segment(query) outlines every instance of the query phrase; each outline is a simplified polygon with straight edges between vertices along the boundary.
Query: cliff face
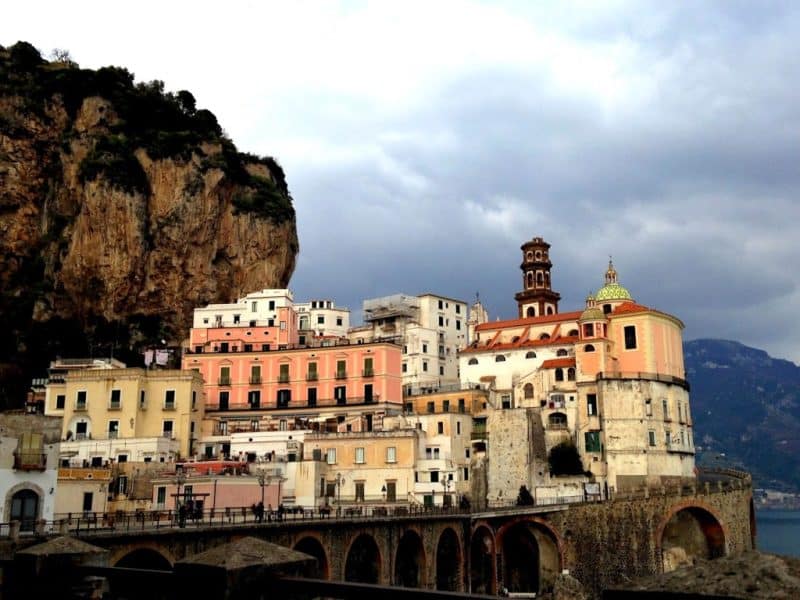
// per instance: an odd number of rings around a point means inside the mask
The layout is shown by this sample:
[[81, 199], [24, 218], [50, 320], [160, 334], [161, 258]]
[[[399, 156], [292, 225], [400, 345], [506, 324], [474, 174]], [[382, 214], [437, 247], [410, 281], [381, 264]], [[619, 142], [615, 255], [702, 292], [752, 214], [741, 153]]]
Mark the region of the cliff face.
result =
[[70, 64], [46, 63], [21, 42], [7, 51], [0, 48], [0, 257], [0, 327], [5, 333], [0, 344], [0, 362], [19, 363], [24, 373], [52, 358], [52, 354], [99, 350], [108, 343], [134, 355], [138, 345], [163, 338], [176, 342], [186, 335], [193, 308], [211, 302], [228, 302], [247, 292], [268, 287], [286, 287], [294, 268], [298, 245], [293, 209], [282, 171], [274, 160], [241, 154], [223, 134], [211, 112], [195, 110], [191, 94], [168, 95], [159, 82], [134, 86], [131, 74], [119, 68], [85, 72]]

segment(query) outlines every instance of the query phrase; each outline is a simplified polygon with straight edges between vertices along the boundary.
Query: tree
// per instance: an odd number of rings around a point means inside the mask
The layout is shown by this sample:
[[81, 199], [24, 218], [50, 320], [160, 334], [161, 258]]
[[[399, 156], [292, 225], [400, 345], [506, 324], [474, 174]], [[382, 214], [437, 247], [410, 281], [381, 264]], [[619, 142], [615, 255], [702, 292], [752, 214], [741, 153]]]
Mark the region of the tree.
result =
[[196, 101], [193, 95], [189, 92], [185, 90], [180, 90], [176, 95], [177, 100], [181, 108], [185, 113], [189, 115], [193, 115], [196, 111]]
[[522, 485], [520, 487], [516, 503], [519, 506], [530, 506], [534, 504], [534, 499], [530, 492], [526, 486]]
[[65, 49], [55, 48], [50, 52], [50, 60], [54, 62], [61, 63], [71, 66], [77, 66], [77, 63], [73, 60], [69, 51]]

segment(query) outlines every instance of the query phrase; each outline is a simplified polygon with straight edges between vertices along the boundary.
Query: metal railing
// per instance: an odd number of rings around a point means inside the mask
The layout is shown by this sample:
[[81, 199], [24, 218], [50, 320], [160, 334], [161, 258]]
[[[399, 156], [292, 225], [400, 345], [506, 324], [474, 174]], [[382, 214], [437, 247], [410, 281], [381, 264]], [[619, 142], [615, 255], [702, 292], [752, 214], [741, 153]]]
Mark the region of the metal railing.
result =
[[42, 471], [46, 470], [47, 464], [47, 454], [36, 451], [13, 451], [14, 461], [14, 470], [33, 471]]

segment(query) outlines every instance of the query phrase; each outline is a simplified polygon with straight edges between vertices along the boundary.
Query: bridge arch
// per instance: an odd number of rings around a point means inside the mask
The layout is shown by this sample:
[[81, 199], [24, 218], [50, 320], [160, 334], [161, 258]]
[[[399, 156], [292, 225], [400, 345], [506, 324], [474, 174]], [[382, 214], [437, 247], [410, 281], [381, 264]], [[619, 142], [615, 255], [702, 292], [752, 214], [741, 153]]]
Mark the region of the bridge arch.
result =
[[435, 586], [437, 590], [452, 591], [457, 591], [461, 590], [462, 572], [462, 559], [461, 541], [457, 533], [452, 528], [448, 527], [441, 532], [437, 544], [435, 562], [436, 575]]
[[381, 579], [381, 558], [379, 548], [374, 538], [370, 534], [360, 533], [350, 544], [346, 556], [344, 575], [345, 581], [378, 584]]
[[394, 585], [405, 587], [424, 587], [426, 572], [426, 559], [422, 540], [418, 532], [412, 529], [406, 529], [401, 538], [395, 556]]
[[470, 542], [469, 570], [470, 574], [470, 593], [496, 594], [497, 576], [495, 567], [496, 563], [495, 558], [496, 554], [495, 537], [491, 528], [485, 524], [480, 524], [474, 528]]
[[502, 585], [510, 592], [520, 592], [539, 593], [551, 590], [563, 563], [563, 543], [556, 530], [549, 524], [537, 517], [528, 516], [511, 521], [499, 529], [497, 535], [497, 544], [500, 555]]
[[684, 564], [691, 564], [694, 558], [717, 558], [727, 554], [727, 542], [729, 536], [722, 519], [714, 508], [694, 500], [676, 504], [671, 507], [655, 532], [656, 538], [656, 547], [660, 553], [663, 571], [671, 571]]
[[305, 534], [294, 544], [293, 549], [313, 556], [317, 559], [317, 564], [315, 568], [314, 577], [325, 579], [330, 579], [330, 568], [326, 552], [322, 543], [317, 536], [310, 534]]

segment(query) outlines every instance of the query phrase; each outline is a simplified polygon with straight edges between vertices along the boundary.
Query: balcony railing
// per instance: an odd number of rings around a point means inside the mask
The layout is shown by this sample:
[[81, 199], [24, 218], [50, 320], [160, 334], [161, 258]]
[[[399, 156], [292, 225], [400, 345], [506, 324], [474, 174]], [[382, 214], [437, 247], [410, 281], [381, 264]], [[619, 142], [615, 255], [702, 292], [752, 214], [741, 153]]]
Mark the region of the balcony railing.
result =
[[176, 406], [174, 401], [172, 402], [165, 402], [164, 405], [164, 410], [171, 411], [175, 410]]
[[279, 383], [288, 383], [290, 382], [290, 378], [288, 374], [282, 374], [278, 376], [277, 381]]
[[108, 409], [111, 410], [120, 410], [121, 408], [121, 402], [119, 401], [113, 402], [115, 401], [110, 401]]
[[223, 386], [229, 386], [231, 385], [231, 381], [230, 377], [219, 377], [218, 381], [218, 385]]
[[306, 380], [309, 381], [317, 381], [318, 379], [318, 373], [316, 372], [308, 372], [306, 376]]
[[354, 397], [348, 396], [343, 399], [332, 398], [311, 400], [294, 398], [289, 402], [279, 405], [277, 401], [273, 404], [266, 404], [255, 405], [248, 403], [230, 403], [226, 406], [221, 406], [217, 403], [209, 403], [205, 405], [206, 412], [223, 411], [251, 411], [255, 410], [280, 411], [288, 409], [297, 410], [304, 408], [321, 408], [327, 406], [354, 406], [362, 404], [373, 404], [380, 401], [380, 394], [374, 394], [370, 397]]
[[119, 437], [119, 433], [117, 430], [113, 430], [108, 432], [108, 438], [111, 439], [116, 439]]
[[364, 369], [362, 372], [362, 376], [365, 377], [373, 377], [374, 375], [374, 370], [372, 369]]
[[487, 431], [486, 428], [473, 428], [471, 435], [471, 440], [479, 440], [486, 439], [487, 435]]
[[567, 430], [569, 425], [565, 422], [552, 422], [547, 424], [547, 429], [550, 430]]
[[347, 377], [347, 372], [345, 371], [337, 371], [335, 375], [335, 378], [338, 379], [346, 379]]
[[252, 384], [260, 384], [262, 383], [262, 379], [260, 375], [258, 376], [251, 376], [249, 379], [249, 383]]
[[42, 471], [46, 470], [47, 454], [34, 451], [14, 451], [14, 470], [33, 471]]
[[75, 411], [86, 411], [87, 409], [87, 403], [88, 402], [85, 401], [81, 402], [76, 402], [75, 409]]
[[[257, 352], [277, 352], [291, 350], [312, 349], [321, 349], [345, 346], [364, 345], [369, 344], [388, 343], [396, 345], [401, 345], [402, 339], [397, 336], [392, 335], [390, 336], [382, 336], [366, 339], [364, 341], [352, 342], [346, 339], [315, 341], [309, 344], [282, 344], [275, 346], [270, 345], [268, 349], [255, 350]], [[214, 341], [203, 344], [198, 344], [183, 348], [185, 354], [222, 353], [235, 352], [239, 351], [239, 346], [230, 346], [227, 348], [222, 347], [219, 341]], [[238, 327], [246, 327], [246, 323]]]

